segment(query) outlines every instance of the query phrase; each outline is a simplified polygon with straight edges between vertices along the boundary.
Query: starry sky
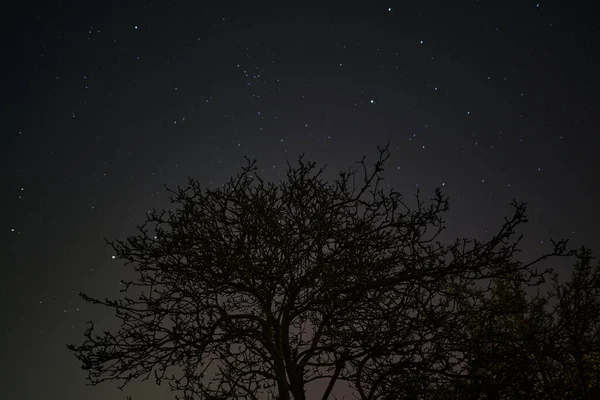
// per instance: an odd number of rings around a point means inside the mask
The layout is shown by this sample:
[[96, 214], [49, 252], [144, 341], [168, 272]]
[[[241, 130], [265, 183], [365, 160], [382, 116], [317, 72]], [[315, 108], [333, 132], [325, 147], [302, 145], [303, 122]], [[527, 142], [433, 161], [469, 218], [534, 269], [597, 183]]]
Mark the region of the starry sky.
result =
[[[450, 199], [447, 237], [488, 238], [511, 212], [509, 200], [528, 201], [530, 222], [523, 228], [524, 260], [551, 250], [550, 238], [568, 238], [573, 246], [587, 245], [598, 252], [600, 204], [598, 146], [600, 98], [600, 35], [591, 1], [408, 0], [396, 2], [300, 3], [173, 1], [20, 2], [15, 11], [4, 15], [2, 94], [2, 223], [0, 227], [2, 267], [0, 345], [5, 367], [0, 377], [0, 397], [8, 399], [125, 399], [126, 394], [146, 400], [165, 399], [168, 390], [137, 382], [122, 394], [112, 384], [86, 388], [83, 370], [64, 344], [82, 342], [87, 319], [108, 330], [119, 327], [108, 311], [81, 301], [79, 291], [98, 297], [117, 297], [121, 280], [136, 277], [120, 260], [114, 260], [102, 237], [123, 239], [134, 233], [149, 209], [170, 207], [164, 185], [174, 188], [193, 176], [209, 189], [220, 185], [241, 171], [245, 156], [259, 159], [259, 175], [274, 182], [284, 177], [286, 157], [294, 164], [300, 154], [327, 167], [325, 177], [331, 179], [365, 155], [371, 166], [388, 137], [392, 154], [386, 165], [385, 182], [411, 199], [418, 188], [425, 199], [439, 186]], [[557, 266], [566, 274], [570, 264]]]

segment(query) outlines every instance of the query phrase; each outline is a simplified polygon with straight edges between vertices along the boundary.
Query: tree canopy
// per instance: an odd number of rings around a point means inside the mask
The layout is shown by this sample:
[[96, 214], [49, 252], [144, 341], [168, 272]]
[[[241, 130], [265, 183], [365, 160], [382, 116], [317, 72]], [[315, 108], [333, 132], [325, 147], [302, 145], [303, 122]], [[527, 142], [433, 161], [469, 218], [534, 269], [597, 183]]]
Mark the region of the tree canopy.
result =
[[[342, 170], [332, 185], [322, 180], [323, 169], [299, 156], [297, 168], [288, 164], [285, 181], [266, 182], [256, 174], [256, 160], [248, 160], [241, 173], [221, 187], [203, 190], [197, 180], [189, 178], [187, 187], [169, 191], [176, 210], [151, 211], [135, 236], [108, 242], [118, 258], [134, 265], [138, 278], [125, 284], [124, 292], [140, 294], [137, 298], [99, 299], [82, 294], [84, 300], [113, 309], [122, 326], [117, 332], [97, 333], [91, 320], [82, 345], [68, 345], [87, 370], [90, 384], [118, 380], [121, 388], [133, 379], [155, 377], [157, 384], [165, 380], [181, 399], [257, 399], [304, 400], [309, 383], [324, 381], [320, 399], [333, 399], [336, 386], [345, 383], [360, 400], [471, 398], [559, 398], [561, 394], [588, 396], [598, 387], [599, 276], [588, 250], [569, 251], [565, 240], [553, 242], [553, 249], [528, 263], [515, 259], [519, 248], [518, 226], [526, 222], [526, 203], [510, 202], [513, 212], [490, 240], [458, 239], [444, 245], [439, 238], [446, 226], [443, 216], [449, 209], [448, 198], [437, 188], [426, 204], [417, 191], [415, 204], [409, 205], [400, 193], [382, 188], [384, 165], [390, 155], [387, 143], [370, 172], [363, 156], [359, 169]], [[555, 256], [574, 256], [579, 260], [571, 283], [561, 285], [543, 261]], [[546, 295], [529, 299], [523, 288], [542, 285], [549, 276], [555, 288]], [[558, 298], [554, 309], [547, 311], [550, 299]]]

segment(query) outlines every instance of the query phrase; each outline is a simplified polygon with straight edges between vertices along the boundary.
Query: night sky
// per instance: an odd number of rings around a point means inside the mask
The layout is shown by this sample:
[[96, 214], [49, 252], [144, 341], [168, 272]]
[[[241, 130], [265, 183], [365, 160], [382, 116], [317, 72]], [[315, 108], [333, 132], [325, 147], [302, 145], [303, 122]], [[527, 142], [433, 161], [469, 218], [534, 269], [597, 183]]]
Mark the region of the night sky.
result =
[[[426, 200], [438, 185], [450, 199], [447, 239], [462, 236], [485, 239], [501, 227], [511, 199], [528, 202], [530, 222], [525, 226], [522, 258], [529, 259], [551, 249], [550, 238], [569, 238], [572, 246], [587, 245], [598, 252], [599, 188], [600, 35], [591, 1], [412, 1], [316, 3], [280, 2], [278, 6], [261, 2], [154, 1], [147, 3], [120, 1], [19, 3], [17, 11], [4, 10], [2, 64], [2, 190], [1, 259], [2, 263], [0, 353], [4, 362], [0, 379], [1, 399], [124, 400], [126, 393], [147, 400], [171, 398], [151, 382], [120, 393], [114, 384], [86, 388], [85, 373], [65, 343], [81, 343], [87, 320], [93, 319], [100, 328], [118, 328], [118, 320], [100, 306], [89, 305], [78, 297], [80, 290], [96, 297], [117, 297], [121, 280], [136, 277], [120, 260], [114, 260], [103, 238], [122, 239], [134, 233], [150, 208], [169, 208], [166, 186], [186, 185], [188, 175], [213, 189], [241, 171], [245, 156], [258, 159], [261, 177], [276, 181], [284, 177], [287, 157], [294, 166], [299, 155], [328, 167], [324, 176], [330, 180], [366, 155], [370, 166], [389, 137], [392, 154], [386, 165], [385, 183], [403, 193], [410, 202], [417, 188]], [[567, 274], [570, 263], [558, 266]]]

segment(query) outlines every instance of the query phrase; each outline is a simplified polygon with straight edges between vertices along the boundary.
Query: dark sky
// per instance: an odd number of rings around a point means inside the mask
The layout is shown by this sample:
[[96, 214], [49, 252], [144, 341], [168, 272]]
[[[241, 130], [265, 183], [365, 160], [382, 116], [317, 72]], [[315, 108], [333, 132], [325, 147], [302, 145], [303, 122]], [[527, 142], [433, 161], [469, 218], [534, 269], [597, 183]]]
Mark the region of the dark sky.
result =
[[[169, 207], [164, 186], [184, 185], [190, 175], [212, 188], [240, 172], [245, 156], [257, 157], [263, 178], [276, 181], [283, 176], [286, 155], [293, 163], [303, 151], [307, 159], [328, 165], [327, 178], [365, 156], [372, 162], [389, 136], [393, 155], [387, 163], [386, 182], [410, 198], [418, 187], [426, 199], [438, 185], [450, 197], [449, 234], [485, 239], [502, 225], [511, 198], [529, 202], [530, 223], [524, 228], [524, 259], [551, 250], [549, 238], [569, 238], [573, 246], [585, 244], [597, 251], [600, 192], [598, 185], [600, 37], [592, 2], [481, 1], [324, 2], [311, 6], [298, 2], [263, 2], [181, 1], [140, 3], [129, 1], [19, 3], [17, 11], [4, 10], [2, 65], [2, 209], [1, 353], [4, 364], [0, 385], [0, 398], [14, 399], [108, 400], [126, 397], [112, 385], [85, 387], [84, 373], [64, 343], [80, 343], [89, 318], [102, 327], [118, 327], [106, 310], [86, 304], [76, 294], [82, 291], [97, 297], [116, 297], [120, 279], [133, 277], [121, 261], [114, 260], [102, 237], [125, 239], [143, 220], [148, 209]], [[164, 393], [151, 385], [134, 385], [128, 393], [139, 399], [165, 399]]]

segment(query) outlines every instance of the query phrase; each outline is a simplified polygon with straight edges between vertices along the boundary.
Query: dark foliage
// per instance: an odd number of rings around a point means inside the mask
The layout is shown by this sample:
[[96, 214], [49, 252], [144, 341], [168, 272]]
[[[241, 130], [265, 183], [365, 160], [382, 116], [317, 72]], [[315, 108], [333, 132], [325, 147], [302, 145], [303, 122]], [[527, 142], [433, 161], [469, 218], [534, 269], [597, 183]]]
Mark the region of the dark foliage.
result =
[[481, 318], [467, 328], [466, 342], [469, 350], [469, 379], [454, 385], [454, 396], [447, 398], [484, 399], [600, 399], [600, 265], [592, 266], [592, 256], [589, 249], [582, 248], [573, 254], [576, 260], [570, 281], [561, 284], [556, 273], [551, 276], [552, 289], [543, 295], [528, 299], [520, 286], [509, 280], [495, 280], [490, 302], [481, 308]]

